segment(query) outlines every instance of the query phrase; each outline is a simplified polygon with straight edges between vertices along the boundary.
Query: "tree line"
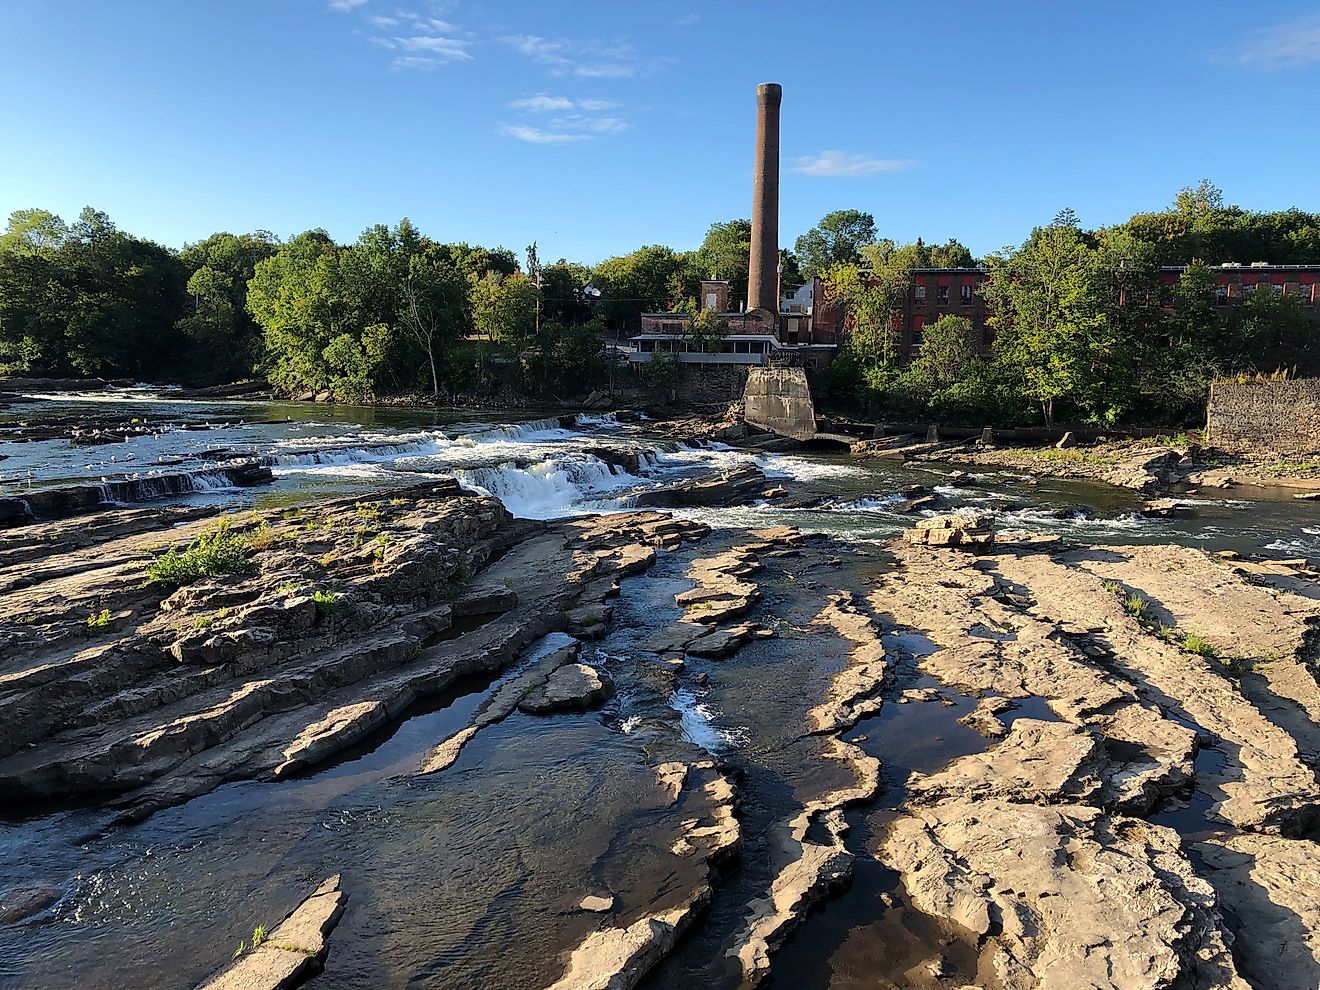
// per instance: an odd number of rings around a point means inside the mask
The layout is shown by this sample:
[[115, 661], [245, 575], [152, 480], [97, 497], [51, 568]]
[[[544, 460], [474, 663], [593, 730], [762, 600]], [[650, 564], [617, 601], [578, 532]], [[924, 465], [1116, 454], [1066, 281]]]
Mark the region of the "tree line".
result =
[[[846, 314], [845, 344], [826, 377], [832, 397], [875, 414], [910, 419], [920, 416], [973, 423], [1083, 422], [1109, 427], [1119, 422], [1186, 423], [1202, 418], [1208, 385], [1218, 378], [1266, 373], [1320, 374], [1320, 331], [1310, 302], [1294, 292], [1256, 291], [1230, 307], [1217, 304], [1214, 265], [1227, 261], [1320, 266], [1320, 216], [1297, 210], [1261, 213], [1225, 205], [1221, 191], [1206, 181], [1180, 192], [1167, 210], [1135, 216], [1116, 226], [1086, 231], [1071, 210], [1064, 210], [1021, 243], [979, 260], [988, 276], [981, 286], [994, 339], [988, 356], [970, 320], [950, 314], [925, 327], [920, 351], [904, 366], [900, 351], [903, 309], [913, 267], [964, 267], [974, 262], [955, 240], [939, 246], [856, 241], [819, 271], [830, 295], [840, 301]], [[1186, 266], [1170, 286], [1160, 270], [1163, 265]]]
[[[217, 233], [176, 251], [118, 229], [106, 214], [87, 207], [72, 224], [40, 208], [15, 211], [0, 238], [0, 374], [83, 375], [208, 385], [261, 376], [288, 393], [329, 390], [343, 399], [406, 393], [482, 395], [501, 382], [548, 396], [578, 393], [607, 379], [612, 369], [606, 341], [635, 332], [641, 312], [697, 311], [701, 278], [727, 279], [735, 311], [745, 303], [751, 230], [745, 218], [713, 223], [695, 251], [650, 244], [590, 266], [562, 259], [543, 265], [533, 244], [521, 258], [506, 248], [434, 241], [408, 221], [369, 227], [352, 244], [340, 244], [319, 228], [282, 240], [269, 232]], [[1191, 415], [1214, 377], [1286, 367], [1314, 371], [1312, 322], [1295, 297], [1262, 291], [1227, 311], [1215, 305], [1212, 263], [1228, 260], [1320, 265], [1320, 217], [1297, 210], [1260, 214], [1224, 204], [1220, 190], [1204, 183], [1179, 193], [1171, 207], [1109, 228], [1085, 231], [1070, 210], [1034, 230], [1024, 243], [977, 260], [960, 242], [899, 244], [879, 236], [873, 216], [857, 210], [833, 211], [781, 253], [781, 284], [787, 293], [818, 275], [847, 310], [847, 334], [827, 377], [833, 399], [881, 414], [1008, 422], [1076, 418], [1103, 424], [1131, 417], [1170, 420]], [[982, 286], [996, 338], [991, 356], [981, 354], [970, 323], [949, 316], [928, 327], [919, 356], [904, 366], [896, 324], [914, 267], [971, 267], [984, 264], [992, 277]], [[1161, 284], [1161, 264], [1189, 264], [1174, 286]]]

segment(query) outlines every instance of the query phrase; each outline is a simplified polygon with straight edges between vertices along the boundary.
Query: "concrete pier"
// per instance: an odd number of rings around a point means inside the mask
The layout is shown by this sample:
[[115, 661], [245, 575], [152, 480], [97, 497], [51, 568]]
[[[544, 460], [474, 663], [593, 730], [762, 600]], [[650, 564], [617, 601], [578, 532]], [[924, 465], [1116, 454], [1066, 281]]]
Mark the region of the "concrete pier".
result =
[[805, 372], [802, 368], [757, 367], [750, 370], [744, 396], [744, 418], [749, 425], [772, 431], [778, 435], [798, 440], [808, 440], [816, 435], [814, 407]]

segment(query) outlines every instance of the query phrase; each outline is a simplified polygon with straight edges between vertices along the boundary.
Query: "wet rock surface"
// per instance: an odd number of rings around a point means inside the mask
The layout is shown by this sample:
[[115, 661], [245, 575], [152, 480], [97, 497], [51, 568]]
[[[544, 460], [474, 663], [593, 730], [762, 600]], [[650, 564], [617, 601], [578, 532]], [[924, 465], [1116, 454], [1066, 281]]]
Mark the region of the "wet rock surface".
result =
[[[184, 985], [283, 987], [326, 964], [313, 986], [580, 988], [785, 986], [1225, 988], [1317, 986], [1320, 718], [1316, 671], [1320, 584], [1306, 561], [1218, 556], [1171, 546], [1083, 546], [1004, 533], [991, 540], [843, 543], [790, 528], [718, 528], [646, 510], [546, 521], [515, 520], [494, 499], [438, 483], [234, 515], [228, 530], [245, 541], [245, 568], [169, 588], [148, 580], [143, 566], [215, 529], [215, 510], [135, 507], [6, 529], [0, 549], [0, 790], [35, 821], [23, 842], [66, 829], [78, 873], [43, 879], [23, 844], [6, 847], [26, 869], [0, 886], [0, 927], [39, 941], [15, 946], [17, 986], [38, 985], [54, 924], [107, 918], [114, 961], [72, 953], [94, 984], [121, 970], [140, 985]], [[190, 958], [167, 965], [142, 948], [167, 915]], [[232, 946], [267, 911], [288, 920], [228, 966]], [[680, 497], [696, 504], [746, 497], [724, 480]], [[918, 532], [986, 534], [989, 519], [959, 528], [933, 520]], [[317, 878], [343, 870], [343, 880], [297, 907]], [[191, 910], [173, 909], [179, 888], [199, 890]], [[766, 489], [760, 471], [747, 474], [747, 492]]]
[[260, 944], [248, 947], [224, 972], [202, 983], [198, 990], [288, 990], [301, 985], [321, 971], [329, 948], [328, 940], [344, 909], [347, 896], [341, 888], [340, 877], [336, 875], [326, 880], [281, 923], [265, 935]]

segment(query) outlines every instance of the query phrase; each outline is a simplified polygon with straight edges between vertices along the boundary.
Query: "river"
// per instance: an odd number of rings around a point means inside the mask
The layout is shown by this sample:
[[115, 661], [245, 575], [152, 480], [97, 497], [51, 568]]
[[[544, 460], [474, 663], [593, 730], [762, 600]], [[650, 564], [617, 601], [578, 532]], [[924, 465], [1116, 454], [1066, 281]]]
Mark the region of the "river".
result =
[[[512, 676], [468, 680], [311, 774], [275, 783], [236, 782], [128, 827], [113, 828], [101, 807], [4, 807], [0, 819], [0, 890], [48, 886], [57, 896], [38, 916], [0, 927], [0, 987], [190, 987], [219, 965], [252, 926], [276, 922], [306, 894], [308, 881], [341, 871], [352, 900], [315, 987], [540, 987], [553, 982], [562, 968], [556, 957], [591, 931], [597, 919], [571, 909], [584, 885], [608, 888], [624, 911], [686, 881], [666, 858], [674, 822], [643, 798], [657, 762], [715, 757], [743, 774], [743, 865], [721, 885], [705, 925], [647, 980], [650, 987], [737, 986], [738, 978], [721, 951], [770, 869], [764, 832], [826, 784], [819, 754], [806, 750], [793, 713], [807, 710], [846, 660], [846, 643], [788, 637], [755, 644], [709, 670], [709, 682], [679, 684], [658, 665], [634, 661], [645, 638], [680, 616], [671, 596], [689, 586], [685, 566], [751, 527], [791, 525], [832, 538], [833, 572], [775, 570], [764, 583], [764, 611], [790, 627], [808, 622], [832, 587], [864, 587], [881, 545], [914, 521], [900, 509], [907, 486], [933, 486], [949, 506], [996, 510], [1001, 528], [1049, 532], [1092, 544], [1177, 543], [1206, 549], [1320, 554], [1315, 505], [1185, 495], [1185, 518], [1143, 519], [1133, 494], [1102, 486], [978, 470], [972, 486], [950, 484], [950, 468], [853, 459], [841, 454], [769, 453], [667, 439], [650, 423], [592, 414], [567, 427], [557, 418], [276, 403], [179, 401], [158, 389], [116, 395], [45, 395], [0, 415], [0, 438], [20, 432], [19, 422], [113, 417], [153, 424], [153, 431], [115, 443], [80, 445], [60, 437], [0, 442], [3, 494], [180, 471], [194, 474], [193, 490], [173, 499], [237, 508], [264, 508], [447, 476], [530, 519], [626, 510], [640, 491], [753, 464], [789, 489], [796, 507], [769, 504], [675, 509], [716, 529], [706, 546], [663, 554], [651, 571], [625, 581], [610, 632], [588, 652], [614, 673], [619, 692], [602, 710], [547, 719], [519, 716], [482, 732], [444, 775], [410, 776], [419, 759]], [[942, 936], [903, 910], [878, 921], [874, 898], [896, 884], [867, 846], [910, 771], [928, 771], [986, 743], [957, 720], [973, 703], [951, 691], [946, 706], [891, 706], [859, 727], [868, 751], [884, 762], [888, 799], [854, 818], [855, 889], [812, 919], [783, 952], [779, 987], [863, 986], [878, 965], [895, 980]], [[274, 483], [245, 489], [218, 483], [206, 472], [230, 456], [270, 458]], [[920, 655], [920, 643], [890, 640], [895, 657]], [[918, 671], [898, 674], [907, 686], [927, 686]], [[545, 653], [561, 643], [554, 633], [536, 648]]]

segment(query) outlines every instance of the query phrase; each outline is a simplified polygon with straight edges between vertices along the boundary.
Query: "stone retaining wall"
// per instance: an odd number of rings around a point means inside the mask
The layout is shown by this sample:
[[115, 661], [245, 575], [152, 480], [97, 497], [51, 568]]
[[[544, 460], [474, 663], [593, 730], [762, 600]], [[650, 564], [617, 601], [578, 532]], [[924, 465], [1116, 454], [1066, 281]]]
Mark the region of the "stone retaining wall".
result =
[[690, 363], [679, 363], [679, 375], [676, 387], [677, 396], [683, 401], [699, 404], [728, 403], [741, 397], [747, 379], [748, 369], [747, 365]]
[[758, 368], [751, 369], [743, 397], [745, 418], [748, 424], [772, 431], [782, 436], [804, 441], [816, 434], [814, 406], [805, 372], [802, 368]]
[[1207, 419], [1207, 444], [1234, 453], [1291, 458], [1320, 454], [1320, 379], [1301, 379], [1286, 381], [1269, 380], [1214, 383], [1211, 388]]

